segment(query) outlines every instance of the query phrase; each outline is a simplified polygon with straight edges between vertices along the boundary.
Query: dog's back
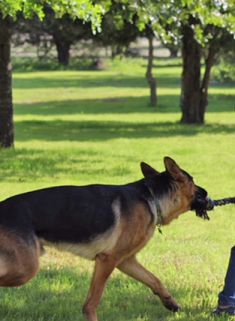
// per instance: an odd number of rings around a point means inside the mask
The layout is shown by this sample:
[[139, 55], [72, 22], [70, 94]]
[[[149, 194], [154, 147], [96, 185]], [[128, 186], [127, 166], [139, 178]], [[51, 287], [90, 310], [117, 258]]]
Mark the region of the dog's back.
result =
[[[13, 230], [24, 238], [28, 238], [33, 233], [38, 237], [50, 242], [61, 243], [61, 242], [86, 243], [111, 229], [117, 222], [119, 215], [131, 213], [130, 206], [140, 200], [141, 196], [141, 182], [121, 186], [107, 185], [71, 186], [65, 186], [53, 187], [34, 191], [14, 196], [0, 203], [0, 226]], [[120, 207], [117, 214], [117, 205]]]

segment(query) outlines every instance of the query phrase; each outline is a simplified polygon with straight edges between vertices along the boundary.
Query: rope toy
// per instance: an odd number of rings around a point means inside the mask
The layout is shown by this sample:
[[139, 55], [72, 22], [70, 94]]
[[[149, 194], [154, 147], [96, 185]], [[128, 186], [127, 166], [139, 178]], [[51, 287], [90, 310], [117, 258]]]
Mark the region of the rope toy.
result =
[[229, 197], [231, 198], [227, 198], [216, 200], [212, 200], [214, 206], [221, 206], [229, 204], [235, 204], [235, 197]]

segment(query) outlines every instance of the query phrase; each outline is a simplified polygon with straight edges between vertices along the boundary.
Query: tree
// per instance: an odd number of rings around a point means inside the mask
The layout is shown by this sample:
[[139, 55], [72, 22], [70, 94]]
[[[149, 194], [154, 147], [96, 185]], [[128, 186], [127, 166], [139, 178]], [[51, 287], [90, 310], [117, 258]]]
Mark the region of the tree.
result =
[[0, 146], [6, 148], [14, 146], [14, 132], [13, 115], [12, 92], [12, 79], [11, 58], [10, 47], [12, 31], [13, 19], [17, 17], [17, 14], [22, 13], [26, 18], [30, 18], [33, 14], [37, 14], [41, 20], [44, 16], [44, 12], [43, 10], [45, 3], [48, 3], [52, 8], [58, 17], [62, 17], [64, 14], [68, 14], [73, 18], [78, 17], [84, 20], [91, 20], [93, 24], [93, 28], [99, 28], [101, 20], [102, 6], [98, 4], [94, 5], [90, 0], [76, 0], [72, 1], [68, 0], [41, 1], [33, 0], [29, 1], [19, 0], [2, 0], [0, 3]]
[[112, 57], [126, 53], [131, 42], [135, 40], [139, 36], [143, 36], [147, 37], [149, 45], [147, 67], [145, 76], [150, 89], [150, 105], [155, 108], [157, 104], [157, 90], [156, 92], [157, 84], [156, 79], [153, 75], [153, 63], [154, 55], [153, 40], [155, 36], [151, 24], [146, 23], [150, 20], [144, 20], [143, 24], [143, 17], [138, 8], [132, 5], [135, 3], [124, 1], [112, 1], [108, 11], [103, 18], [101, 29], [103, 31], [94, 37], [95, 42], [104, 46], [110, 46], [112, 50]]
[[[235, 27], [235, 17], [234, 13], [235, 9], [234, 0], [201, 0], [197, 1], [187, 0], [166, 0], [163, 2], [159, 0], [129, 0], [128, 4], [132, 11], [139, 16], [139, 28], [144, 29], [146, 25], [151, 24], [152, 28], [157, 32], [162, 40], [166, 43], [174, 43], [176, 46], [178, 41], [181, 41], [183, 65], [182, 77], [181, 96], [182, 123], [190, 123], [203, 124], [208, 98], [208, 89], [211, 70], [224, 45], [230, 42], [234, 43]], [[205, 70], [203, 74], [201, 67], [204, 58]]]
[[[198, 39], [195, 32], [192, 27], [192, 25], [197, 26], [198, 21], [194, 22], [194, 18], [189, 17], [189, 20], [182, 27], [182, 50], [183, 66], [182, 79], [181, 102], [182, 115], [181, 122], [184, 123], [189, 123], [204, 124], [206, 110], [208, 103], [208, 91], [211, 71], [217, 60], [225, 45], [234, 41], [233, 37], [229, 31], [226, 28], [210, 24], [204, 26], [202, 32], [203, 38], [201, 43]], [[204, 73], [202, 70], [201, 65], [204, 58]], [[200, 26], [201, 28], [201, 22], [199, 22]]]
[[12, 20], [9, 16], [5, 18], [0, 13], [0, 145], [4, 147], [12, 147], [14, 140], [13, 115], [12, 92], [12, 76], [10, 54], [10, 42], [12, 26]]
[[103, 17], [101, 27], [101, 32], [93, 36], [94, 43], [106, 47], [110, 47], [111, 49], [112, 59], [116, 56], [125, 54], [129, 47], [130, 43], [136, 39], [140, 33], [136, 23], [137, 16], [133, 16], [129, 9], [127, 5], [123, 4], [122, 1], [111, 1], [109, 8]]
[[58, 18], [55, 13], [49, 5], [45, 5], [44, 10], [45, 15], [43, 20], [40, 20], [36, 15], [31, 19], [20, 18], [14, 26], [14, 35], [19, 36], [15, 38], [15, 43], [21, 45], [20, 35], [25, 35], [24, 40], [33, 45], [35, 45], [39, 48], [42, 43], [46, 44], [49, 42], [44, 40], [46, 38], [50, 39], [48, 48], [44, 48], [49, 50], [53, 44], [56, 46], [58, 63], [65, 66], [69, 65], [70, 55], [70, 50], [72, 45], [78, 41], [82, 39], [90, 39], [92, 36], [91, 22], [85, 22], [79, 18], [74, 19], [68, 14], [63, 15], [62, 17]]
[[54, 45], [52, 37], [43, 31], [42, 25], [42, 21], [38, 17], [37, 15], [27, 20], [23, 15], [18, 15], [13, 27], [13, 33], [12, 37], [11, 42], [15, 47], [25, 45], [23, 44], [28, 43], [31, 45], [36, 47], [37, 51], [37, 56], [39, 59], [43, 59], [47, 57], [52, 49], [53, 45]]
[[51, 8], [47, 8], [45, 19], [42, 22], [42, 26], [44, 31], [48, 34], [52, 36], [56, 47], [58, 63], [65, 66], [69, 65], [70, 55], [70, 51], [71, 47], [74, 43], [83, 39], [88, 39], [92, 37], [91, 27], [90, 23], [85, 23], [80, 19], [73, 19], [67, 14], [59, 19], [57, 19], [54, 12]]
[[147, 65], [146, 78], [149, 85], [150, 91], [150, 106], [155, 107], [157, 106], [157, 81], [155, 77], [153, 75], [152, 68], [153, 70], [154, 51], [153, 43], [154, 35], [153, 31], [150, 26], [146, 26], [145, 31], [146, 36], [148, 40], [149, 45], [148, 50], [148, 61]]
[[[181, 82], [181, 108], [182, 112], [181, 123], [188, 123], [203, 124], [206, 109], [208, 102], [208, 89], [211, 70], [224, 46], [228, 43], [234, 42], [235, 27], [234, 4], [231, 0], [201, 0], [197, 1], [185, 0], [167, 0], [160, 6], [156, 1], [146, 1], [147, 10], [151, 13], [153, 27], [154, 26], [166, 43], [181, 40], [183, 67]], [[205, 67], [204, 73], [201, 68], [203, 59]]]

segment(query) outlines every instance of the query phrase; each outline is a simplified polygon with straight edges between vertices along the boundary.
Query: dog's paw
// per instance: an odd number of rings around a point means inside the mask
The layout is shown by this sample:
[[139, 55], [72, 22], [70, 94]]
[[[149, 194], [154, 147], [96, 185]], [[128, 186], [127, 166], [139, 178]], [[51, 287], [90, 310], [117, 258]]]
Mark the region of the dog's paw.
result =
[[175, 298], [169, 297], [168, 298], [164, 298], [162, 301], [164, 306], [169, 310], [173, 312], [178, 312], [182, 309], [181, 308], [174, 299]]

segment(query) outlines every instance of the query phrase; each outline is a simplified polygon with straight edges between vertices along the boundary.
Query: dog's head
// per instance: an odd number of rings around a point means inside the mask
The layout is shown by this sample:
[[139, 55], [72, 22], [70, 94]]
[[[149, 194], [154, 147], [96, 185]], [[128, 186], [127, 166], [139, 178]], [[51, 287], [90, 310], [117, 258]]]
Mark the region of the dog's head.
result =
[[207, 191], [203, 188], [195, 184], [192, 176], [184, 170], [180, 168], [174, 160], [169, 157], [164, 158], [165, 171], [160, 173], [145, 163], [141, 163], [141, 169], [147, 184], [153, 192], [162, 212], [163, 217], [165, 217], [165, 224], [168, 224], [172, 219], [177, 218], [180, 214], [190, 210], [195, 211], [197, 216], [208, 219], [207, 210], [211, 210], [213, 207], [213, 203], [209, 197]]

